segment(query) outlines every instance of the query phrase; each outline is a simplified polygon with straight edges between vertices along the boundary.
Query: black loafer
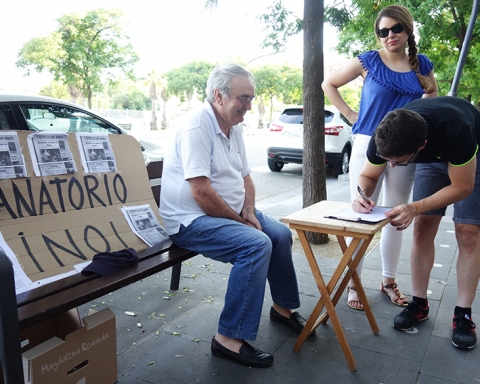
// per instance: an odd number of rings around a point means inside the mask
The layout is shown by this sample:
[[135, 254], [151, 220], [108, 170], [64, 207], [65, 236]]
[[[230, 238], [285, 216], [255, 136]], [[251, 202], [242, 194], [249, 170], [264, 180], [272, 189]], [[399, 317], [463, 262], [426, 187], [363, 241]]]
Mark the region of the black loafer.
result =
[[268, 367], [272, 365], [274, 358], [272, 354], [266, 353], [249, 345], [245, 340], [243, 344], [240, 348], [239, 353], [234, 352], [226, 348], [216, 341], [215, 337], [212, 338], [211, 348], [212, 354], [232, 361], [245, 366], [261, 368], [264, 367]]
[[[306, 320], [297, 312], [291, 313], [289, 318], [285, 317], [280, 314], [271, 306], [270, 313], [270, 317], [271, 321], [277, 322], [285, 325], [292, 331], [297, 334], [300, 334], [303, 330], [306, 324]], [[315, 329], [312, 333], [313, 334], [315, 333]]]

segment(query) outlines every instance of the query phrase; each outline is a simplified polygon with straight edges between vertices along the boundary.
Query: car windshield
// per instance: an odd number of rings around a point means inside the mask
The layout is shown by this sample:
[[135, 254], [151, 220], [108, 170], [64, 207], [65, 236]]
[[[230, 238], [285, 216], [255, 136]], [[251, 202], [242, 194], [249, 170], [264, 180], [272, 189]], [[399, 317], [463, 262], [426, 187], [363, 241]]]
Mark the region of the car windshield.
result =
[[64, 106], [45, 104], [25, 104], [20, 106], [28, 125], [29, 129], [35, 131], [49, 131], [72, 132], [107, 133], [118, 133], [120, 132], [112, 128], [109, 124], [98, 119], [96, 117], [75, 109]]
[[[303, 109], [287, 109], [279, 116], [279, 120], [284, 123], [291, 124], [303, 124]], [[334, 113], [330, 111], [326, 110], [325, 111], [325, 123], [329, 123], [332, 121], [334, 117]]]

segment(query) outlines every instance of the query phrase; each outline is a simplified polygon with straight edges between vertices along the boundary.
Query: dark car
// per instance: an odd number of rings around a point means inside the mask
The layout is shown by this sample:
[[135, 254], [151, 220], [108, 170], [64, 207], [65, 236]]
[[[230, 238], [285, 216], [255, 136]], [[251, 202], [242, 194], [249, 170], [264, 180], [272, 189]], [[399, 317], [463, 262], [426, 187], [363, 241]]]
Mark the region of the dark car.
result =
[[[267, 159], [270, 170], [277, 172], [281, 171], [285, 163], [291, 163], [302, 164], [303, 160], [303, 107], [286, 108], [275, 122], [270, 125], [271, 137], [271, 144], [267, 149]], [[352, 142], [351, 125], [347, 119], [333, 106], [325, 106], [325, 163], [333, 169], [334, 176], [344, 173], [348, 173]]]
[[[64, 132], [82, 132], [97, 133], [120, 134], [128, 134], [127, 132], [104, 118], [85, 108], [73, 103], [48, 97], [10, 94], [0, 94], [0, 130], [7, 130], [53, 131]], [[145, 161], [148, 162], [148, 157], [144, 154]]]

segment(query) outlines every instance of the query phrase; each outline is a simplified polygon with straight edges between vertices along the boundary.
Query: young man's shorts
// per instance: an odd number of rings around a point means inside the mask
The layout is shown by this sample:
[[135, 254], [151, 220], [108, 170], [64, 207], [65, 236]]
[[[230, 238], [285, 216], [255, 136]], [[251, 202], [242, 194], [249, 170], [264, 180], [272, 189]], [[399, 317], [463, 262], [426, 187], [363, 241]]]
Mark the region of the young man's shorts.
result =
[[[439, 162], [437, 163], [422, 163], [417, 165], [413, 190], [413, 201], [417, 201], [432, 195], [441, 189], [451, 184], [448, 174], [448, 162]], [[453, 222], [461, 224], [467, 224], [480, 225], [480, 163], [478, 154], [476, 158], [477, 163], [474, 189], [470, 196], [464, 199], [454, 203], [454, 209]], [[446, 207], [435, 210], [426, 212], [423, 214], [438, 215], [445, 216]]]

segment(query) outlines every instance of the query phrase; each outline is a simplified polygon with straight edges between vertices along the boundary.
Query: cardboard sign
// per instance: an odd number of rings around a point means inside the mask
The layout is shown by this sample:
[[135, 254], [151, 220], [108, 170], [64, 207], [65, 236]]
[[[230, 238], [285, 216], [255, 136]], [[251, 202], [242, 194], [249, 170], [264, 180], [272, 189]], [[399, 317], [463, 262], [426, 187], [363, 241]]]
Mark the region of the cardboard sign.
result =
[[75, 134], [69, 134], [69, 144], [78, 172], [70, 174], [42, 177], [36, 177], [28, 150], [26, 137], [30, 132], [19, 131], [18, 134], [29, 177], [0, 180], [0, 229], [6, 242], [12, 249], [29, 278], [34, 281], [71, 271], [74, 265], [92, 259], [96, 253], [117, 251], [129, 247], [139, 251], [148, 246], [132, 232], [121, 210], [122, 206], [150, 204], [154, 213], [158, 216], [158, 209], [152, 195], [140, 145], [131, 135], [109, 135], [117, 164], [117, 171], [94, 174], [85, 174], [82, 164]]

